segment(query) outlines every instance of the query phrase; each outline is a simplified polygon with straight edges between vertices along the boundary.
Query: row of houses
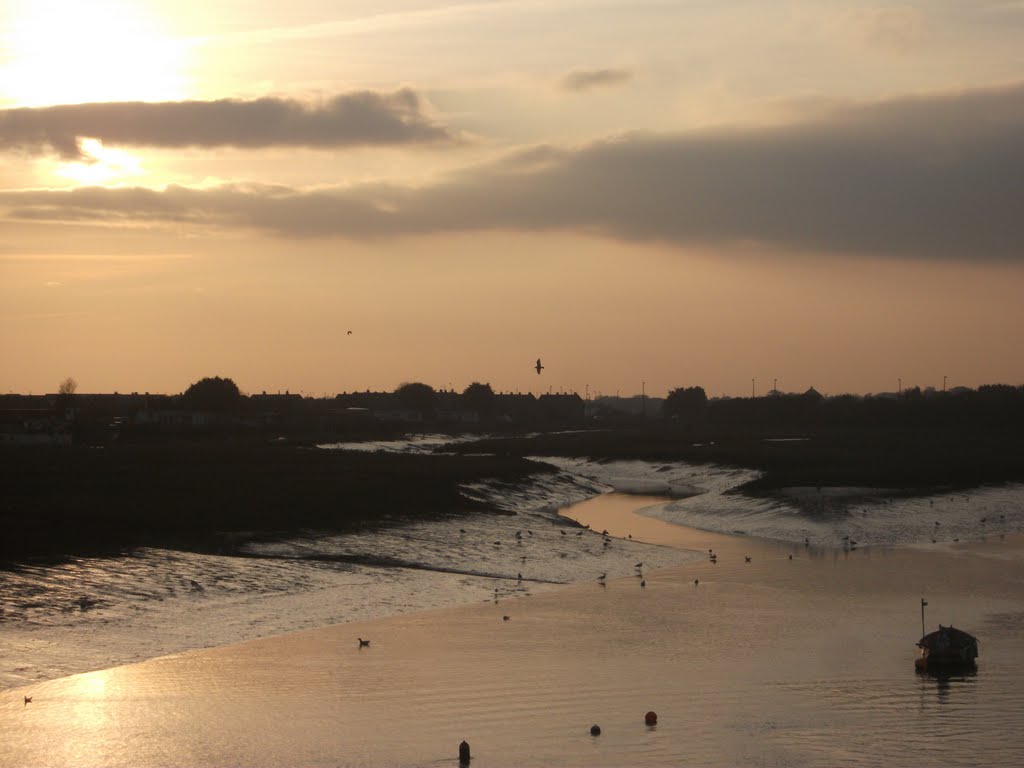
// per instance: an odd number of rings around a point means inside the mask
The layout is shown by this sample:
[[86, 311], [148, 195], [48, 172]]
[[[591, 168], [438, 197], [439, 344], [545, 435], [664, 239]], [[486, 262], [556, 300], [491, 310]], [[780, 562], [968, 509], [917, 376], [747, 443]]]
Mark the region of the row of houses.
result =
[[69, 445], [73, 439], [99, 440], [114, 439], [123, 434], [154, 436], [222, 431], [269, 431], [313, 433], [341, 433], [375, 428], [427, 427], [450, 429], [551, 429], [583, 426], [585, 419], [584, 401], [577, 394], [524, 394], [502, 393], [474, 401], [454, 391], [432, 392], [428, 401], [412, 404], [398, 392], [366, 392], [340, 394], [334, 398], [309, 398], [296, 394], [256, 394], [240, 398], [236, 406], [227, 410], [206, 410], [186, 406], [181, 396], [131, 393], [24, 396], [20, 395], [0, 395], [0, 445]]

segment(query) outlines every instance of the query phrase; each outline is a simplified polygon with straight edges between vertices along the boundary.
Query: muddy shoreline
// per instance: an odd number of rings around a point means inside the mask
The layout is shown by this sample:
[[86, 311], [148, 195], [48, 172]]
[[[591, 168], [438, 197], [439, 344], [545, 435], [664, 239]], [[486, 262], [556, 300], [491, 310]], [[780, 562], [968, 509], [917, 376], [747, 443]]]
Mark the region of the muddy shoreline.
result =
[[332, 451], [293, 446], [194, 443], [187, 444], [3, 450], [0, 454], [0, 481], [4, 490], [0, 506], [0, 522], [5, 533], [0, 539], [0, 561], [79, 554], [112, 554], [140, 545], [229, 554], [242, 542], [308, 530], [339, 532], [488, 510], [461, 495], [459, 485], [485, 479], [515, 483], [534, 473], [552, 471], [550, 467], [518, 457], [407, 455]]

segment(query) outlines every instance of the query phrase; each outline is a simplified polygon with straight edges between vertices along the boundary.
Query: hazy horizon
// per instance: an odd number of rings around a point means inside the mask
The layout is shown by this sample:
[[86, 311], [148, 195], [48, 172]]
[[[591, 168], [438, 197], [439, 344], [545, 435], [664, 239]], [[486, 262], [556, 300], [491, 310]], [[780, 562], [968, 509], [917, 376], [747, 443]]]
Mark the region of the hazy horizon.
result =
[[300, 0], [278, 8], [229, 3], [14, 0], [0, 9], [0, 223], [0, 392], [52, 392], [70, 375], [84, 392], [180, 392], [202, 376], [231, 376], [245, 392], [391, 390], [407, 380], [460, 390], [477, 379], [504, 391], [565, 391], [662, 395], [674, 387], [700, 385], [712, 396], [781, 390], [863, 394], [907, 388], [1024, 383], [1018, 338], [1024, 329], [1024, 215], [1024, 79], [1019, 42], [1024, 31], [1024, 4], [1001, 0], [871, 3], [748, 0], [731, 4], [640, 2], [397, 0], [337, 4]]

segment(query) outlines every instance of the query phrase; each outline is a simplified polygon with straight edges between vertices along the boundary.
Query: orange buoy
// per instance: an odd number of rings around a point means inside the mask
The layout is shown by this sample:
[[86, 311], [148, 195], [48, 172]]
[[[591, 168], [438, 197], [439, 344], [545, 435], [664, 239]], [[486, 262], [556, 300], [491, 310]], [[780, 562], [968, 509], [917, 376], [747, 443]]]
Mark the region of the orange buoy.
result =
[[645, 723], [650, 726], [656, 725], [658, 719], [657, 714], [653, 711], [648, 711], [645, 716]]

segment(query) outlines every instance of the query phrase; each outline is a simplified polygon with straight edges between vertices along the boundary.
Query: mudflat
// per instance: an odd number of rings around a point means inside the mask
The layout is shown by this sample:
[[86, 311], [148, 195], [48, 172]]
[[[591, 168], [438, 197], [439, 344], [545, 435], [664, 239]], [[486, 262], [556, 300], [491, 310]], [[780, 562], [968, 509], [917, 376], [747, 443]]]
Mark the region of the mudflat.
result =
[[[611, 494], [570, 507], [564, 513], [597, 530], [718, 556], [631, 577], [583, 583], [526, 597], [336, 626], [209, 650], [190, 652], [9, 691], [0, 704], [0, 764], [32, 766], [331, 765], [456, 765], [460, 741], [470, 742], [474, 766], [629, 765], [841, 765], [920, 764], [1014, 766], [1024, 763], [1024, 537], [1017, 535], [940, 548], [867, 548], [848, 551], [713, 534], [663, 523], [633, 511], [660, 500]], [[977, 673], [942, 676], [918, 675], [912, 666], [921, 626], [920, 597], [928, 598], [927, 625], [952, 623], [980, 637]], [[649, 710], [658, 713], [657, 726], [644, 725]]]

